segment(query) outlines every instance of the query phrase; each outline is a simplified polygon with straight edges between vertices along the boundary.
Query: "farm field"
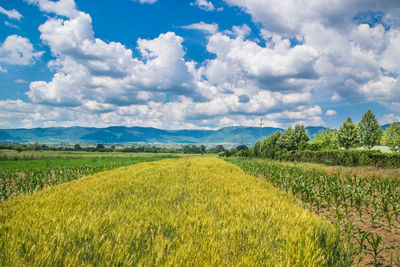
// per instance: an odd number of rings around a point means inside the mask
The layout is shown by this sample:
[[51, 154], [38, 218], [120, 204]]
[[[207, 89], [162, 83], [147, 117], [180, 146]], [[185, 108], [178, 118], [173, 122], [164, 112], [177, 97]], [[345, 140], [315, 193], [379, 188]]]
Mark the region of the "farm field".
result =
[[385, 168], [381, 168], [373, 166], [359, 166], [355, 167], [337, 166], [331, 166], [323, 164], [318, 163], [300, 162], [289, 162], [273, 160], [264, 160], [264, 162], [270, 162], [275, 165], [297, 167], [305, 171], [320, 170], [333, 175], [340, 174], [346, 176], [354, 176], [361, 177], [365, 178], [370, 181], [374, 180], [376, 178], [387, 180], [400, 180], [400, 169]]
[[330, 220], [340, 227], [343, 236], [352, 242], [355, 249], [353, 260], [353, 265], [366, 266], [384, 264], [391, 266], [400, 266], [400, 180], [397, 175], [398, 170], [381, 170], [374, 168], [361, 168], [329, 167], [317, 164], [299, 163], [285, 163], [261, 160], [228, 160], [239, 166], [248, 173], [265, 179], [277, 187], [292, 194], [309, 209], [322, 217]]
[[0, 266], [50, 265], [178, 265], [215, 266], [228, 265], [321, 266], [348, 266], [352, 251], [347, 242], [340, 240], [338, 228], [299, 205], [296, 199], [289, 194], [279, 190], [263, 180], [244, 173], [239, 167], [218, 158], [206, 157], [190, 157], [141, 163], [95, 174], [48, 188], [34, 194], [15, 197], [0, 204]]
[[50, 158], [48, 159], [59, 158], [102, 158], [106, 157], [108, 158], [112, 157], [127, 158], [146, 157], [159, 156], [163, 157], [174, 156], [180, 156], [184, 154], [170, 153], [138, 153], [106, 152], [102, 152], [68, 151], [54, 151], [50, 150], [44, 151], [26, 151], [18, 152], [14, 150], [0, 150], [0, 160], [38, 159], [43, 159]]
[[121, 157], [112, 153], [71, 153], [67, 154], [52, 152], [48, 153], [34, 152], [30, 154], [20, 154], [12, 155], [5, 153], [0, 154], [0, 202], [18, 195], [30, 193], [41, 190], [50, 186], [66, 182], [77, 179], [81, 177], [103, 171], [147, 161], [153, 161], [173, 157], [169, 155], [149, 154], [132, 154]]

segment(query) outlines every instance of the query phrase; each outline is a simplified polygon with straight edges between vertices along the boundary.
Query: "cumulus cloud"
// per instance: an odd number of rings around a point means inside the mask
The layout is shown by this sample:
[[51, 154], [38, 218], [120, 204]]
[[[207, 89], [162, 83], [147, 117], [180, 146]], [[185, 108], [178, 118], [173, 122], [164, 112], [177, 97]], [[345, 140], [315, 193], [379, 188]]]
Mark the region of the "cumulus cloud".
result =
[[60, 0], [56, 1], [44, 0], [23, 0], [31, 4], [37, 5], [40, 9], [40, 10], [45, 12], [52, 13], [70, 18], [74, 17], [80, 13], [76, 10], [76, 5], [74, 0]]
[[182, 28], [192, 30], [198, 30], [206, 32], [213, 34], [218, 32], [218, 24], [215, 23], [209, 24], [202, 21], [201, 22], [192, 24], [185, 26], [180, 27]]
[[398, 9], [400, 5], [397, 0], [381, 0], [378, 5], [377, 0], [340, 0], [336, 1], [324, 0], [289, 0], [285, 1], [263, 0], [224, 0], [229, 4], [241, 7], [252, 16], [255, 21], [262, 23], [267, 30], [282, 34], [295, 36], [301, 34], [301, 29], [303, 24], [312, 21], [320, 23], [325, 26], [337, 28], [347, 27], [349, 20], [355, 16], [359, 11], [383, 11], [389, 14], [398, 14]]
[[[135, 52], [118, 42], [107, 42], [95, 37], [90, 15], [77, 10], [74, 1], [62, 0], [58, 2], [35, 0], [29, 0], [43, 11], [59, 15], [49, 19], [39, 27], [41, 40], [49, 47], [54, 59], [48, 63], [48, 67], [54, 74], [50, 81], [35, 81], [30, 84], [27, 94], [32, 103], [9, 102], [6, 106], [16, 105], [22, 107], [29, 106], [26, 118], [21, 122], [25, 125], [46, 126], [68, 125], [107, 126], [119, 124], [130, 126], [149, 126], [172, 129], [177, 128], [215, 128], [228, 125], [256, 125], [260, 115], [268, 114], [266, 118], [268, 126], [286, 127], [300, 121], [307, 125], [316, 125], [323, 124], [321, 108], [312, 101], [314, 88], [322, 79], [321, 64], [326, 64], [321, 59], [320, 46], [303, 41], [293, 46], [290, 39], [262, 28], [262, 40], [250, 40], [246, 38], [252, 30], [246, 25], [234, 26], [231, 31], [224, 33], [219, 32], [217, 24], [196, 23], [182, 27], [189, 29], [203, 30], [209, 33], [206, 50], [216, 56], [201, 63], [185, 60], [186, 51], [183, 45], [183, 38], [172, 32], [163, 33], [153, 39], [138, 39]], [[19, 116], [19, 111], [7, 111], [10, 116]], [[387, 70], [392, 70], [388, 63]], [[51, 115], [41, 115], [42, 112]]]
[[38, 58], [40, 58], [43, 52], [38, 52], [34, 50], [33, 46], [29, 40], [29, 39], [16, 35], [9, 35], [6, 39], [0, 46], [0, 62], [12, 65], [30, 65], [34, 63]]
[[207, 99], [209, 91], [206, 86], [202, 86], [202, 82], [194, 79], [196, 72], [193, 62], [188, 62], [184, 60], [185, 51], [182, 45], [183, 39], [170, 31], [152, 40], [142, 39], [137, 40], [137, 48], [141, 55], [141, 59], [133, 57], [133, 52], [120, 43], [114, 42], [107, 43], [100, 39], [94, 37], [91, 18], [88, 14], [77, 11], [77, 15], [69, 19], [55, 18], [49, 18], [44, 24], [39, 27], [42, 41], [48, 45], [52, 53], [56, 58], [47, 65], [56, 72], [50, 82], [40, 81], [31, 82], [28, 94], [31, 100], [37, 103], [44, 103], [52, 105], [80, 106], [88, 100], [94, 100], [100, 103], [109, 103], [117, 105], [123, 105], [151, 100], [156, 101], [163, 101], [168, 93], [173, 96], [186, 95], [198, 99]]
[[338, 113], [334, 110], [327, 110], [326, 112], [326, 116], [336, 116], [337, 114]]
[[0, 6], [0, 13], [4, 14], [5, 15], [10, 19], [14, 19], [19, 21], [23, 16], [23, 15], [16, 10], [15, 9], [9, 10], [7, 10]]
[[208, 11], [212, 11], [216, 10], [218, 11], [222, 11], [223, 9], [222, 7], [218, 8], [215, 8], [214, 4], [210, 1], [204, 0], [196, 0], [196, 1], [191, 3], [192, 6], [196, 6], [203, 10]]
[[[318, 79], [308, 81], [307, 84], [321, 94], [331, 93], [331, 99], [335, 101], [361, 102], [368, 101], [389, 102], [400, 97], [399, 65], [397, 63], [400, 59], [400, 33], [399, 28], [400, 2], [393, 0], [376, 1], [372, 0], [332, 1], [325, 0], [319, 1], [299, 1], [291, 0], [278, 2], [270, 0], [225, 0], [228, 4], [241, 7], [246, 12], [252, 15], [253, 20], [262, 24], [261, 34], [268, 45], [274, 47], [276, 40], [282, 39], [286, 40], [290, 38], [296, 40], [296, 44], [291, 43], [290, 46], [301, 47], [315, 51], [312, 67], [313, 73]], [[292, 65], [295, 70], [301, 70], [300, 65]]]
[[218, 33], [210, 37], [207, 47], [209, 52], [216, 54], [217, 58], [209, 61], [206, 70], [209, 81], [216, 83], [230, 82], [231, 83], [237, 83], [241, 81], [246, 81], [256, 84], [258, 88], [265, 90], [276, 91], [296, 91], [305, 89], [305, 85], [304, 80], [313, 80], [319, 78], [314, 66], [318, 57], [318, 52], [310, 46], [304, 45], [291, 47], [288, 39], [277, 39], [273, 47], [262, 47], [253, 41], [245, 40], [240, 36], [233, 38], [223, 34]]

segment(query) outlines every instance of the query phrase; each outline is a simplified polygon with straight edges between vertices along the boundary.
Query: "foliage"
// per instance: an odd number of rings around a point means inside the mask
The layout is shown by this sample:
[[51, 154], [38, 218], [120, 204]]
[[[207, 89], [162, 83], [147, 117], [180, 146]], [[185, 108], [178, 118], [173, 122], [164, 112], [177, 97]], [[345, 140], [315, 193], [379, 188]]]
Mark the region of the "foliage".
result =
[[400, 126], [393, 122], [386, 130], [382, 138], [383, 144], [387, 146], [393, 151], [400, 151]]
[[288, 151], [292, 151], [297, 150], [298, 144], [297, 145], [296, 140], [295, 131], [290, 127], [288, 127], [277, 141], [277, 145], [280, 147], [283, 152]]
[[293, 133], [296, 145], [296, 150], [304, 150], [310, 140], [310, 136], [309, 136], [308, 132], [303, 125], [295, 125], [294, 132], [295, 133]]
[[312, 142], [308, 144], [307, 149], [312, 151], [325, 150], [339, 149], [338, 133], [336, 129], [333, 132], [329, 126], [325, 131], [320, 131], [316, 134], [315, 134]]
[[0, 143], [0, 149], [7, 150], [18, 150], [18, 152], [27, 151], [71, 151], [94, 152], [100, 152], [104, 153], [109, 152], [140, 153], [179, 153], [202, 154], [208, 153], [211, 154], [217, 154], [226, 150], [223, 145], [217, 145], [217, 146], [208, 148], [204, 145], [183, 145], [185, 146], [178, 145], [171, 147], [166, 147], [155, 145], [133, 145], [129, 147], [124, 146], [122, 147], [117, 147], [114, 145], [109, 145], [99, 144], [95, 146], [82, 146], [79, 144], [62, 146], [58, 145], [50, 145], [34, 143], [34, 144], [5, 143], [4, 143]]
[[264, 139], [262, 145], [262, 154], [263, 158], [274, 158], [278, 157], [278, 154], [280, 154], [281, 149], [277, 142], [281, 138], [282, 134], [282, 132], [280, 131], [278, 131], [276, 132], [270, 136]]
[[258, 140], [254, 145], [252, 149], [254, 153], [254, 154], [256, 157], [260, 157], [261, 155], [262, 149], [260, 140]]
[[145, 163], [101, 173], [54, 187], [29, 196], [15, 198], [0, 205], [0, 266], [38, 265], [59, 266], [67, 265], [122, 266], [253, 266], [271, 263], [278, 263], [283, 266], [349, 266], [349, 249], [338, 237], [338, 229], [299, 206], [294, 198], [280, 191], [264, 181], [247, 175], [236, 166], [215, 158], [192, 158], [167, 160]]
[[236, 147], [236, 150], [239, 151], [248, 151], [249, 150], [248, 146], [244, 145], [240, 145]]
[[341, 126], [338, 132], [338, 139], [340, 146], [341, 146], [347, 149], [357, 147], [360, 143], [360, 138], [359, 131], [356, 126], [351, 119], [352, 118], [347, 118], [347, 119]]
[[368, 109], [363, 116], [361, 120], [358, 125], [358, 130], [359, 128], [360, 134], [361, 144], [366, 147], [370, 149], [374, 146], [378, 144], [380, 140], [382, 135], [382, 131], [377, 119], [370, 109]]
[[382, 168], [400, 168], [400, 153], [393, 154], [389, 154], [374, 150], [323, 150], [321, 151], [301, 151], [290, 153], [285, 153], [281, 155], [278, 159], [287, 161], [310, 162], [320, 163], [328, 165], [353, 166], [374, 166]]

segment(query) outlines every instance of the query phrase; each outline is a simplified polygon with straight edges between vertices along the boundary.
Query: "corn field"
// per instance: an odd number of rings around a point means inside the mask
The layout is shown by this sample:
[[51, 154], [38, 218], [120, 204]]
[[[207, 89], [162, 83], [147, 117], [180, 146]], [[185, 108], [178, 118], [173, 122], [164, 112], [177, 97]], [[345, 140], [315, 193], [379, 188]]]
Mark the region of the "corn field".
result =
[[354, 176], [344, 176], [339, 173], [333, 175], [316, 169], [305, 171], [298, 167], [292, 166], [283, 166], [270, 161], [244, 160], [228, 160], [239, 166], [247, 173], [264, 178], [275, 186], [292, 194], [314, 212], [329, 219], [340, 227], [344, 236], [357, 247], [353, 260], [354, 264], [369, 265], [387, 264], [391, 266], [400, 266], [400, 183], [399, 179], [386, 179], [374, 178], [370, 179]]

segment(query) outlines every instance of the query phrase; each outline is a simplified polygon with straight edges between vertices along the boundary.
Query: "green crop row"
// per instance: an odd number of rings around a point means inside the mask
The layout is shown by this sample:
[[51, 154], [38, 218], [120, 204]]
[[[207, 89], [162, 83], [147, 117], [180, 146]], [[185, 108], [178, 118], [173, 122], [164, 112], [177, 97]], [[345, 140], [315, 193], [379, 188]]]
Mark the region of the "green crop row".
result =
[[[364, 241], [370, 243], [370, 250], [373, 255], [375, 265], [377, 263], [379, 255], [385, 249], [396, 250], [400, 249], [396, 245], [384, 247], [385, 240], [382, 241], [382, 237], [373, 230], [381, 227], [385, 227], [385, 231], [391, 232], [392, 239], [396, 240], [400, 240], [400, 215], [400, 184], [399, 180], [388, 180], [375, 178], [370, 180], [361, 177], [351, 176], [343, 176], [339, 173], [334, 175], [316, 169], [305, 171], [298, 167], [290, 166], [283, 166], [270, 161], [252, 160], [227, 160], [241, 167], [246, 172], [255, 176], [261, 176], [276, 186], [283, 190], [290, 192], [303, 202], [308, 204], [310, 208], [318, 213], [324, 209], [330, 210], [333, 215], [332, 219], [340, 225], [349, 238], [353, 238], [359, 243], [360, 251], [365, 248]], [[361, 228], [357, 229], [357, 225], [369, 225], [369, 230]], [[354, 211], [358, 216], [354, 216]], [[361, 221], [356, 224], [355, 221]]]
[[50, 186], [74, 180], [84, 176], [107, 170], [110, 170], [118, 167], [132, 165], [140, 162], [160, 160], [166, 157], [149, 157], [123, 158], [112, 157], [108, 158], [61, 158], [34, 160], [2, 161], [0, 167], [0, 200], [4, 201], [11, 197], [17, 196], [17, 195], [30, 193], [41, 190]]

